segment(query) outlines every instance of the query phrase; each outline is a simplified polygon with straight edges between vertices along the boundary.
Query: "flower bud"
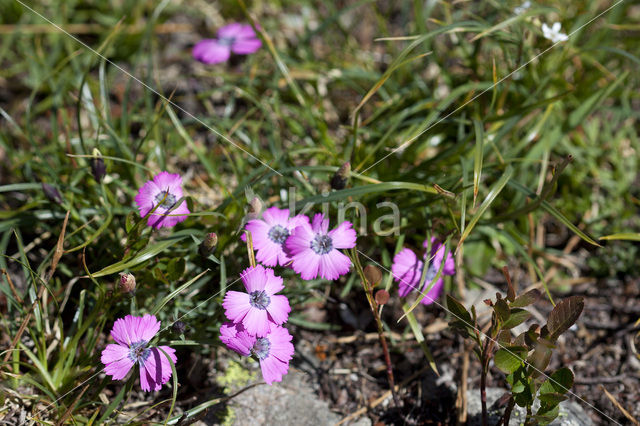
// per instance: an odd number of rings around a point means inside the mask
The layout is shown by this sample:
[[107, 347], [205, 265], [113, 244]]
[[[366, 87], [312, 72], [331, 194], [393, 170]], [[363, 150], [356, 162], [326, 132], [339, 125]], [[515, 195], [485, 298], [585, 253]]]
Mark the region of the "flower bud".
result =
[[346, 162], [338, 169], [331, 179], [330, 183], [332, 188], [336, 190], [340, 190], [345, 188], [351, 171], [350, 163]]
[[49, 184], [43, 182], [42, 184], [42, 188], [45, 195], [49, 200], [58, 204], [62, 204], [62, 197], [57, 188]]
[[378, 305], [383, 305], [387, 303], [390, 297], [389, 293], [385, 290], [381, 289], [376, 292], [375, 296], [375, 300]]
[[133, 294], [136, 288], [136, 281], [134, 275], [130, 273], [122, 273], [119, 282], [119, 286], [122, 293], [129, 294]]
[[172, 331], [177, 334], [183, 334], [185, 331], [187, 327], [185, 323], [179, 320], [176, 320], [172, 325]]
[[364, 273], [365, 277], [371, 286], [375, 286], [382, 281], [382, 274], [381, 270], [377, 267], [373, 265], [367, 265], [364, 269]]
[[251, 201], [249, 202], [249, 206], [247, 215], [249, 219], [255, 219], [259, 217], [262, 211], [263, 205], [261, 200], [257, 197], [253, 197]]
[[97, 182], [101, 182], [102, 178], [106, 175], [106, 166], [101, 156], [97, 156], [92, 158], [90, 163], [93, 177]]
[[207, 234], [205, 238], [201, 243], [199, 247], [199, 252], [201, 256], [206, 257], [212, 253], [215, 249], [218, 242], [218, 238], [216, 233], [212, 232], [212, 233]]

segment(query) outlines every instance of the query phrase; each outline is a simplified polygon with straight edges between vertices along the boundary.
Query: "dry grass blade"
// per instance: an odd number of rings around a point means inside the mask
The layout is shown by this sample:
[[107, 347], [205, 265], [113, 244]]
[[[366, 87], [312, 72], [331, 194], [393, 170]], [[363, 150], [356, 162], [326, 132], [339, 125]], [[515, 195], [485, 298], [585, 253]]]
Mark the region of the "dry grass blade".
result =
[[637, 426], [640, 425], [640, 422], [633, 417], [615, 398], [612, 394], [608, 392], [606, 388], [604, 386], [600, 385], [600, 387], [604, 392], [607, 397], [622, 413], [626, 418], [630, 420], [633, 424]]

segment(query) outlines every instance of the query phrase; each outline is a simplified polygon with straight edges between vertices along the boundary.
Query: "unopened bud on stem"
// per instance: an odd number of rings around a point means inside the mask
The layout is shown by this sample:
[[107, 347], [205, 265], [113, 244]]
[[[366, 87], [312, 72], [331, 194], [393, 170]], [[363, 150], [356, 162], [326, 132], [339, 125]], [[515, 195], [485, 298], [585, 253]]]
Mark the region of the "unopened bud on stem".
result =
[[379, 284], [382, 280], [382, 274], [381, 270], [377, 267], [373, 265], [367, 265], [364, 269], [364, 273], [365, 277], [371, 286], [374, 287]]
[[62, 197], [57, 188], [52, 185], [46, 183], [42, 183], [42, 188], [45, 195], [49, 200], [58, 204], [62, 204]]
[[126, 294], [130, 294], [130, 295], [134, 293], [136, 288], [136, 281], [134, 275], [130, 273], [122, 273], [120, 277], [119, 286], [121, 291]]
[[332, 188], [336, 190], [340, 190], [345, 188], [351, 171], [350, 163], [346, 162], [338, 169], [331, 179], [330, 183]]
[[247, 215], [249, 219], [255, 219], [259, 217], [262, 211], [262, 209], [263, 205], [261, 201], [258, 197], [254, 197], [249, 203], [249, 206]]
[[90, 162], [93, 177], [97, 182], [101, 182], [102, 178], [106, 175], [106, 166], [98, 150], [94, 148], [94, 152], [95, 157], [92, 158]]
[[206, 257], [213, 253], [216, 247], [218, 242], [218, 238], [216, 233], [213, 232], [208, 234], [202, 242], [199, 247], [199, 252], [201, 256]]

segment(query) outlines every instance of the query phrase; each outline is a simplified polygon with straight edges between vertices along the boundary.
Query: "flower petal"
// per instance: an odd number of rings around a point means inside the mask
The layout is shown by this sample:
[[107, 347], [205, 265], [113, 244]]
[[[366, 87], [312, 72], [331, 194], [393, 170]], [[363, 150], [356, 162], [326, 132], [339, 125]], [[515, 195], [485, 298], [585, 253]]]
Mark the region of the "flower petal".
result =
[[284, 288], [283, 279], [280, 277], [275, 275], [273, 269], [269, 268], [265, 268], [266, 283], [264, 289], [270, 296], [280, 291]]
[[265, 268], [261, 265], [256, 265], [256, 267], [250, 267], [245, 269], [240, 275], [246, 289], [248, 293], [256, 291], [260, 291], [264, 290], [267, 282], [267, 274]]
[[269, 331], [269, 327], [268, 314], [266, 310], [251, 307], [242, 321], [243, 325], [249, 334], [254, 334], [258, 337], [262, 337], [266, 335]]
[[295, 272], [301, 275], [302, 279], [309, 280], [317, 277], [321, 259], [321, 255], [316, 254], [312, 249], [309, 248], [293, 257], [292, 258], [292, 267]]
[[254, 53], [259, 50], [262, 45], [261, 39], [253, 38], [255, 39], [237, 40], [232, 44], [231, 49], [233, 53], [241, 55], [245, 55]]
[[339, 225], [327, 234], [332, 238], [333, 247], [340, 249], [346, 249], [355, 247], [356, 243], [356, 231], [352, 228], [352, 224], [348, 221], [344, 221]]
[[199, 61], [208, 64], [215, 64], [227, 61], [230, 56], [230, 50], [229, 46], [221, 44], [215, 39], [205, 39], [195, 45], [193, 51], [193, 57]]
[[271, 320], [276, 324], [280, 325], [286, 322], [288, 319], [289, 314], [291, 310], [289, 302], [286, 296], [282, 295], [271, 295], [270, 298], [270, 303], [267, 309], [268, 315]]
[[[443, 289], [444, 284], [444, 280], [440, 277], [433, 285], [429, 291], [423, 299], [422, 294], [417, 297], [422, 298], [421, 303], [427, 305], [431, 304], [437, 299], [438, 299]], [[425, 289], [430, 283], [426, 282], [425, 285]]]
[[319, 273], [321, 277], [330, 280], [334, 280], [347, 273], [348, 273], [351, 263], [349, 258], [338, 250], [334, 249], [327, 254], [320, 256], [320, 260]]
[[419, 284], [424, 263], [420, 261], [412, 250], [405, 248], [394, 256], [392, 267], [392, 273], [395, 281], [399, 282], [399, 296], [404, 297]]
[[182, 177], [178, 174], [172, 174], [166, 171], [164, 171], [154, 176], [153, 181], [160, 190], [161, 191], [167, 191], [178, 199], [183, 196], [181, 185], [182, 185]]
[[112, 377], [113, 380], [120, 380], [124, 378], [133, 366], [134, 362], [129, 357], [129, 348], [127, 347], [115, 344], [110, 344], [102, 351], [101, 360], [104, 365], [105, 363], [104, 373]]
[[248, 294], [246, 293], [235, 291], [228, 291], [225, 296], [222, 305], [225, 310], [225, 314], [227, 318], [235, 323], [241, 322], [248, 312], [251, 307]]
[[[157, 391], [161, 389], [162, 385], [166, 383], [170, 378], [172, 374], [171, 364], [165, 355], [157, 347], [152, 347], [148, 358], [144, 361], [144, 365], [140, 369], [141, 388], [145, 391]], [[175, 355], [175, 350], [167, 346], [160, 346], [167, 353], [174, 363], [178, 360]]]

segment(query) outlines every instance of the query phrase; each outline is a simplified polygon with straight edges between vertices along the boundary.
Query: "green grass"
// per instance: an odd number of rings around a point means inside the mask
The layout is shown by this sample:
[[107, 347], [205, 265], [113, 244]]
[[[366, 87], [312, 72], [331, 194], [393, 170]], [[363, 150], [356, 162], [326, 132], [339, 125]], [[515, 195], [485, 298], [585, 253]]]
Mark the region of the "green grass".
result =
[[[329, 2], [250, 2], [247, 10], [268, 36], [260, 52], [228, 65], [206, 66], [193, 62], [189, 47], [227, 21], [249, 19], [234, 1], [208, 2], [101, 1], [35, 2], [30, 6], [105, 56], [100, 58], [14, 1], [0, 3], [0, 159], [0, 267], [8, 271], [18, 291], [14, 294], [5, 275], [0, 281], [2, 333], [12, 338], [25, 320], [24, 335], [1, 368], [9, 373], [2, 386], [23, 392], [27, 386], [57, 419], [75, 402], [72, 390], [100, 368], [99, 355], [113, 320], [131, 311], [156, 312], [166, 327], [187, 312], [193, 351], [216, 351], [222, 297], [248, 263], [239, 235], [250, 191], [269, 205], [288, 205], [279, 190], [295, 186], [297, 206], [328, 201], [334, 224], [338, 203], [356, 200], [367, 206], [369, 224], [390, 210], [375, 207], [385, 200], [398, 204], [402, 218], [400, 230], [405, 246], [419, 247], [427, 232], [452, 240], [452, 249], [463, 247], [465, 285], [471, 286], [492, 267], [503, 267], [507, 258], [517, 260], [535, 283], [552, 264], [544, 254], [557, 254], [564, 248], [538, 244], [539, 223], [580, 235], [582, 248], [619, 259], [613, 271], [608, 263], [590, 262], [595, 275], [627, 273], [638, 268], [633, 243], [598, 240], [610, 234], [640, 232], [637, 185], [639, 96], [638, 83], [640, 10], [626, 0], [590, 23], [611, 4], [603, 1], [536, 6], [517, 18], [503, 2], [443, 2], [427, 7], [421, 2], [350, 2], [341, 9]], [[197, 213], [169, 233], [133, 226], [138, 218], [133, 199], [142, 184], [161, 169], [183, 174], [190, 211]], [[94, 377], [91, 388], [69, 413], [78, 422], [115, 414], [118, 405], [105, 409], [98, 396], [111, 383]], [[359, 249], [389, 268], [400, 236], [375, 236], [369, 226], [369, 235], [359, 238]], [[325, 281], [304, 282], [287, 273], [288, 293], [294, 310], [332, 284]], [[352, 163], [351, 187], [325, 195], [332, 174], [345, 160]], [[119, 272], [132, 271], [140, 285], [133, 301], [112, 291]], [[554, 46], [542, 37], [539, 23], [560, 20], [571, 40]], [[64, 238], [64, 252], [50, 281], [43, 279], [51, 266], [66, 211], [70, 215]], [[200, 259], [197, 247], [208, 231], [220, 236], [214, 259]], [[96, 149], [104, 156], [108, 174], [101, 183], [92, 178], [89, 161]], [[64, 199], [60, 205], [45, 198], [40, 183], [55, 185]], [[563, 269], [547, 286], [552, 294], [568, 272]], [[569, 156], [573, 157], [560, 174], [552, 171]], [[126, 76], [115, 64], [154, 90]], [[342, 292], [342, 281], [331, 292]]]

